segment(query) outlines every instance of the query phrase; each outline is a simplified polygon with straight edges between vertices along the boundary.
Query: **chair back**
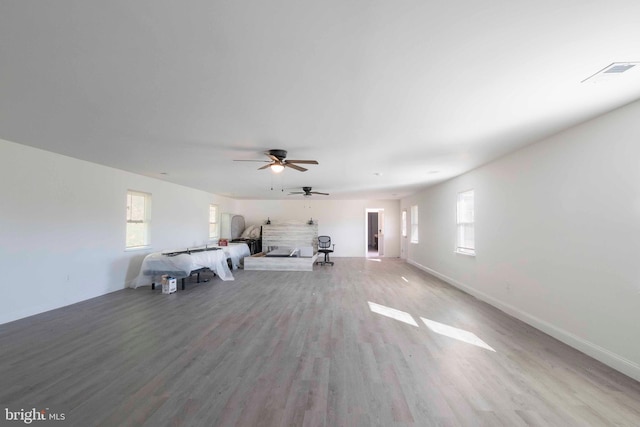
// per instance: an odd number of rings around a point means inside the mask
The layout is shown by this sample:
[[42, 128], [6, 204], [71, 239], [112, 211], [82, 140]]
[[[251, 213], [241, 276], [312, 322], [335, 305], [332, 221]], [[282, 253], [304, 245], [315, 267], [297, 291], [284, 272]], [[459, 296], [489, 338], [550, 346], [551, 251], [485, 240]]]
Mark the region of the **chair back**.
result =
[[330, 236], [318, 236], [318, 249], [329, 249], [331, 246], [331, 240]]

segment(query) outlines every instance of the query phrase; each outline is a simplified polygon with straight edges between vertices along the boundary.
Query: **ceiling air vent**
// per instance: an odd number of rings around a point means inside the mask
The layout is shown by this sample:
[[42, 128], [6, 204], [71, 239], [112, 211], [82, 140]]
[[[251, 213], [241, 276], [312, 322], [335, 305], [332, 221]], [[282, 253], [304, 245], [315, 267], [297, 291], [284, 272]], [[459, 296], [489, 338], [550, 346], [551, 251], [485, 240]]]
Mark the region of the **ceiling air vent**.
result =
[[582, 83], [589, 81], [594, 83], [602, 81], [605, 81], [617, 78], [622, 74], [634, 68], [635, 66], [640, 64], [639, 62], [616, 62], [611, 64], [592, 75], [582, 81]]

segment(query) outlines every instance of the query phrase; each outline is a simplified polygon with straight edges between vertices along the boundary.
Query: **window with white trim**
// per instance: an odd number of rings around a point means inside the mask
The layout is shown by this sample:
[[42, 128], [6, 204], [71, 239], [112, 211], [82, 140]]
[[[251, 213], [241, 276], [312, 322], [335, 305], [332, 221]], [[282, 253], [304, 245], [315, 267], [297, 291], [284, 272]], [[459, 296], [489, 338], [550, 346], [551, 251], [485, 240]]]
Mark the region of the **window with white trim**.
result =
[[150, 228], [151, 206], [151, 194], [129, 190], [127, 194], [126, 229], [126, 248], [140, 248], [149, 246], [150, 242]]
[[411, 213], [410, 217], [411, 223], [411, 232], [410, 239], [411, 243], [417, 243], [419, 242], [418, 235], [418, 207], [417, 205], [413, 205], [412, 207], [411, 205]]
[[470, 190], [458, 193], [457, 204], [457, 235], [456, 252], [468, 255], [475, 255], [475, 247], [474, 224], [475, 220], [474, 216], [474, 190]]
[[209, 210], [209, 238], [214, 239], [219, 237], [219, 229], [218, 210], [218, 206], [210, 203]]
[[401, 235], [406, 238], [407, 236], [407, 212], [405, 208], [404, 210], [402, 210], [401, 230]]

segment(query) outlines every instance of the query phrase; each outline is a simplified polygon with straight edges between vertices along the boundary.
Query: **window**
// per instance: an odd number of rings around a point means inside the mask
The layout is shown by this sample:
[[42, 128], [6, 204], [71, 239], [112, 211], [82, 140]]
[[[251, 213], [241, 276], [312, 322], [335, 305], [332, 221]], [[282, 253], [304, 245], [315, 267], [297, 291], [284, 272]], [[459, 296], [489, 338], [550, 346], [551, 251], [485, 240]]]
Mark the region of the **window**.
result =
[[219, 237], [218, 211], [218, 206], [211, 204], [209, 208], [209, 238], [214, 239]]
[[150, 244], [150, 235], [149, 231], [150, 227], [151, 194], [128, 190], [127, 195], [126, 230], [126, 248], [134, 248], [145, 247]]
[[407, 213], [406, 209], [402, 211], [402, 216], [401, 227], [402, 227], [401, 231], [402, 237], [407, 237]]
[[417, 205], [413, 205], [412, 207], [411, 205], [411, 235], [410, 239], [411, 243], [418, 243], [418, 207]]
[[469, 255], [475, 255], [474, 221], [474, 190], [469, 190], [458, 194], [457, 205], [457, 235], [456, 252]]

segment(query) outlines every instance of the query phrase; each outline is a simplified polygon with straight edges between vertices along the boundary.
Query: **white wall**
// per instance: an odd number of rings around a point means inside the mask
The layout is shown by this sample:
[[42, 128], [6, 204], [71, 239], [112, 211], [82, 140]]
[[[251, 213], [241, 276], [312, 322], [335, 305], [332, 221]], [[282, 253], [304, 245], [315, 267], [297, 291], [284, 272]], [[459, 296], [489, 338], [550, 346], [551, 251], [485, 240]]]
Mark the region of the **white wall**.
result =
[[[540, 142], [462, 176], [403, 200], [401, 206], [410, 212], [410, 206], [417, 203], [419, 207], [420, 244], [408, 244], [409, 261], [627, 374], [640, 380], [640, 266], [637, 256], [640, 244], [640, 101]], [[475, 189], [476, 217], [476, 258], [454, 254], [456, 194], [467, 189]]]
[[318, 229], [319, 235], [330, 235], [335, 246], [334, 257], [363, 257], [366, 253], [366, 208], [383, 208], [385, 216], [385, 257], [399, 257], [400, 251], [399, 239], [400, 229], [400, 204], [398, 200], [322, 200], [320, 196], [314, 196], [308, 199], [298, 200], [236, 200], [236, 212], [231, 213], [242, 214], [247, 225], [262, 224], [269, 217], [272, 221], [293, 220], [308, 220], [312, 218], [318, 221]]
[[[144, 255], [149, 252], [202, 244], [208, 240], [208, 208], [210, 203], [219, 204], [221, 211], [232, 210], [235, 204], [233, 200], [161, 181], [0, 140], [0, 267], [1, 275], [0, 324], [124, 288], [126, 282], [136, 276]], [[128, 189], [152, 193], [151, 249], [143, 251], [125, 252], [126, 193]]]
[[[0, 140], [0, 269], [2, 273], [0, 307], [0, 324], [122, 289], [137, 275], [143, 258], [149, 252], [199, 245], [208, 242], [208, 207], [210, 203], [218, 204], [221, 211], [244, 214], [248, 224], [260, 224], [268, 215], [275, 221], [282, 219], [319, 219], [319, 232], [331, 235], [336, 245], [335, 256], [363, 256], [365, 249], [365, 208], [385, 208], [386, 256], [397, 257], [399, 253], [399, 201], [330, 201], [300, 200], [294, 201], [234, 200], [185, 187], [5, 141]], [[143, 251], [125, 251], [125, 229], [126, 193], [128, 189], [152, 193], [151, 247]]]

